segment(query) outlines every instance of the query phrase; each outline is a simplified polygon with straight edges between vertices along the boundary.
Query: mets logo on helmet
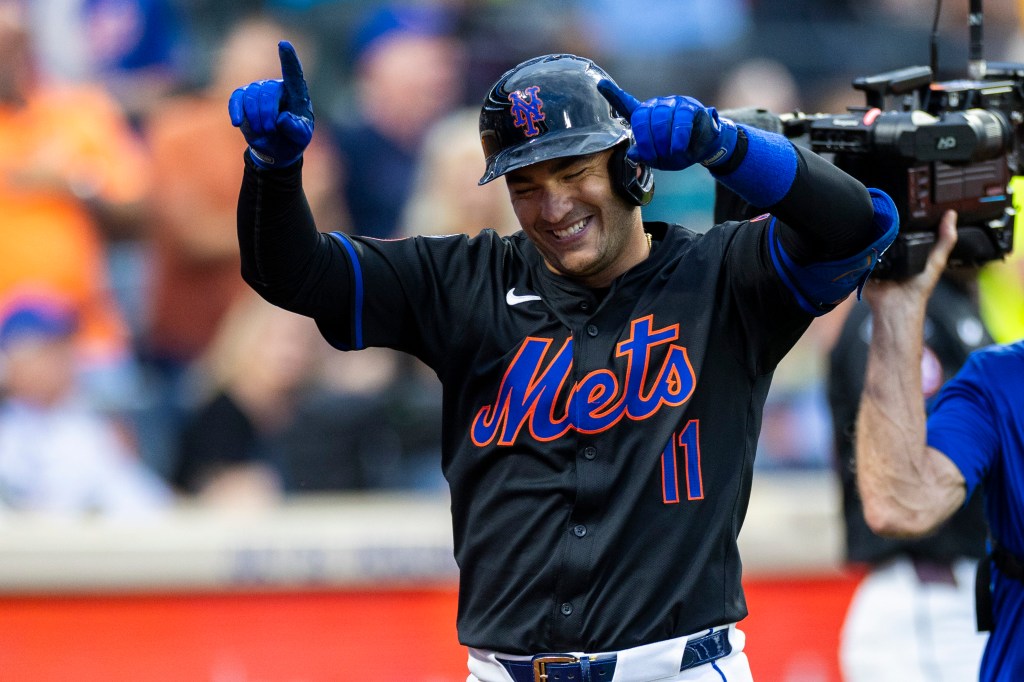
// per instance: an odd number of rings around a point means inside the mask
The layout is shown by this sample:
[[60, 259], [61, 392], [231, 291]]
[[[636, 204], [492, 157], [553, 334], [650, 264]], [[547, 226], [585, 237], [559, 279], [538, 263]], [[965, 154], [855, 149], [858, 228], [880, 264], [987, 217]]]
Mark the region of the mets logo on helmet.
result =
[[524, 133], [526, 137], [533, 137], [541, 132], [534, 124], [545, 119], [545, 115], [542, 111], [543, 101], [538, 94], [539, 86], [531, 86], [523, 90], [512, 92], [508, 98], [511, 103], [510, 112], [514, 119], [514, 125], [518, 128], [525, 128]]

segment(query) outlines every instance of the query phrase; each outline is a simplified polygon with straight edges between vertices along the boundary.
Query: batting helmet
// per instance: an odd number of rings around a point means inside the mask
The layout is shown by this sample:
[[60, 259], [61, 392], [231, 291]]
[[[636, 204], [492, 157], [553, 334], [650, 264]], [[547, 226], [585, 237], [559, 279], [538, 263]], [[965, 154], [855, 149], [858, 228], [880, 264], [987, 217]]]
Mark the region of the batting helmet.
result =
[[527, 60], [504, 74], [491, 89], [482, 106], [479, 125], [481, 141], [486, 159], [486, 170], [478, 184], [484, 184], [513, 170], [550, 159], [591, 154], [618, 146], [611, 159], [610, 172], [613, 185], [627, 200], [636, 205], [647, 204], [653, 195], [654, 179], [651, 169], [626, 158], [626, 152], [633, 139], [629, 122], [615, 111], [596, 87], [601, 79], [613, 79], [591, 60], [568, 54], [550, 54]]

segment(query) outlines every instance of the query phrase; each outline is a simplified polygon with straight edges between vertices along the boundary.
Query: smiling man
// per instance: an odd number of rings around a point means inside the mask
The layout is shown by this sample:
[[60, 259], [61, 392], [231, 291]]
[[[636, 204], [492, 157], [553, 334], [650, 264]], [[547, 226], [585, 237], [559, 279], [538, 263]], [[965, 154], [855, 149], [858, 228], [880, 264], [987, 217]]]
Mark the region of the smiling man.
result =
[[509, 172], [506, 179], [515, 213], [524, 231], [541, 254], [552, 272], [570, 277], [589, 287], [607, 287], [616, 278], [647, 257], [649, 248], [644, 235], [640, 213], [615, 194], [609, 173], [612, 150], [589, 155], [561, 158], [541, 162]]
[[[468, 648], [469, 682], [631, 680], [750, 681], [751, 675], [738, 622], [746, 616], [737, 538], [747, 508], [761, 414], [774, 368], [811, 322], [861, 286], [898, 229], [893, 202], [780, 136], [734, 124], [691, 98], [676, 96], [638, 102], [589, 59], [565, 54], [536, 57], [507, 72], [488, 92], [480, 115], [480, 133], [486, 164], [481, 184], [504, 176], [522, 231], [506, 238], [488, 229], [478, 235], [380, 240], [317, 231], [302, 192], [301, 155], [313, 132], [312, 108], [297, 57], [287, 41], [279, 44], [283, 79], [255, 82], [232, 93], [229, 113], [249, 144], [239, 204], [239, 235], [245, 280], [272, 303], [315, 318], [324, 336], [341, 351], [381, 345], [411, 353], [433, 368], [444, 385], [443, 471], [451, 490], [455, 554], [460, 570], [458, 637]], [[653, 195], [653, 169], [678, 170], [697, 163], [766, 214], [749, 221], [725, 223], [701, 233], [673, 224], [644, 222], [641, 209]]]

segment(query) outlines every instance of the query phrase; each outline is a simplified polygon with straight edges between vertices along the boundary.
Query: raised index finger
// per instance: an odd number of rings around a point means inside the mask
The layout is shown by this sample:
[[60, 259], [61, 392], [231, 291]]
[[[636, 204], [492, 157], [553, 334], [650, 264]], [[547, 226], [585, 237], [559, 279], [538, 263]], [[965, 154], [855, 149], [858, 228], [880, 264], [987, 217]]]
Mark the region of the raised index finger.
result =
[[609, 102], [618, 113], [628, 119], [630, 118], [633, 112], [641, 103], [634, 97], [623, 90], [613, 82], [607, 79], [601, 79], [597, 85], [598, 90]]
[[282, 70], [283, 84], [287, 94], [300, 99], [306, 95], [306, 85], [301, 65], [294, 48], [290, 42], [282, 40], [279, 44], [279, 56]]

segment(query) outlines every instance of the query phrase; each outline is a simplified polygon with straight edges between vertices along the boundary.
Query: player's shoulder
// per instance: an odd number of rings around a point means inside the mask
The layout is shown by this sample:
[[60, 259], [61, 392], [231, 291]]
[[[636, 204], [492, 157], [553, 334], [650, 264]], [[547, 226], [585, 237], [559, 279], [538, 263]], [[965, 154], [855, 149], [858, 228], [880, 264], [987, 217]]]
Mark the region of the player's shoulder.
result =
[[510, 235], [503, 235], [491, 228], [485, 228], [474, 234], [470, 234], [463, 232], [440, 232], [412, 234], [396, 241], [408, 240], [423, 245], [434, 245], [433, 248], [471, 247], [482, 248], [505, 248], [517, 242], [517, 238], [522, 236], [521, 232]]
[[723, 220], [714, 224], [700, 233], [709, 235], [718, 234], [729, 234], [741, 230], [754, 228], [755, 229], [768, 227], [775, 219], [775, 215], [765, 212], [751, 217]]
[[1005, 344], [994, 344], [975, 350], [971, 355], [968, 363], [974, 370], [988, 374], [995, 373], [1007, 377], [1015, 376], [1024, 378], [1024, 340]]
[[683, 244], [692, 243], [701, 239], [706, 233], [706, 232], [693, 229], [677, 223], [673, 223], [658, 221], [644, 221], [644, 230], [653, 236], [656, 241], [668, 244]]
[[448, 235], [424, 236], [417, 238], [420, 257], [435, 261], [444, 261], [444, 268], [467, 266], [467, 270], [473, 270], [477, 267], [484, 267], [493, 272], [517, 271], [521, 269], [527, 269], [533, 265], [542, 265], [541, 257], [525, 234], [521, 231], [509, 234], [488, 228], [472, 235], [463, 233]]
[[715, 244], [728, 244], [740, 236], [755, 237], [763, 230], [768, 228], [774, 218], [771, 214], [766, 213], [749, 219], [722, 221], [702, 231], [695, 230], [678, 224], [668, 223], [645, 223], [645, 229], [652, 232], [657, 239], [660, 231], [664, 232], [667, 242], [693, 245], [702, 244], [709, 247]]
[[1024, 405], [1024, 340], [1008, 344], [994, 344], [980, 348], [971, 352], [967, 360], [947, 386], [956, 388], [959, 392], [981, 396], [995, 404], [1006, 402]]

